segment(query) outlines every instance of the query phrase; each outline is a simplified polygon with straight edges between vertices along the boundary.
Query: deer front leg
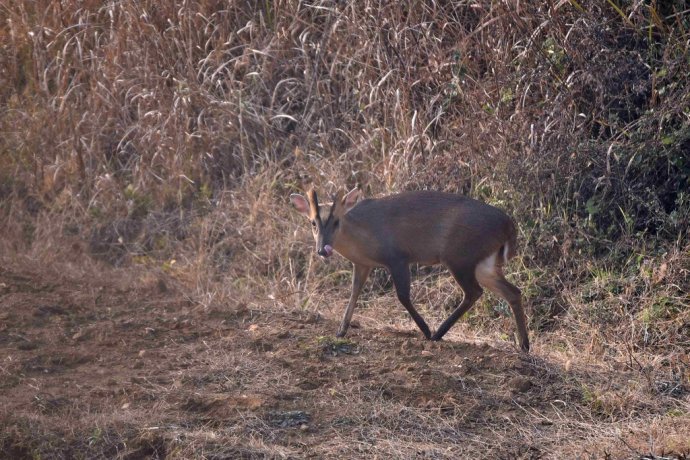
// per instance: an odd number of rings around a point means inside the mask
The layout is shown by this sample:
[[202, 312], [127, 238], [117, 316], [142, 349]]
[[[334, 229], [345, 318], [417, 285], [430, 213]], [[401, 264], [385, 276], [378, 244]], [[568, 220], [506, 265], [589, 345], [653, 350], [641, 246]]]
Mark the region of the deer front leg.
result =
[[346, 333], [349, 327], [356, 303], [362, 288], [371, 271], [371, 267], [355, 264], [354, 265], [352, 284], [352, 290], [349, 302], [347, 307], [340, 327], [336, 335], [338, 337], [343, 337]]

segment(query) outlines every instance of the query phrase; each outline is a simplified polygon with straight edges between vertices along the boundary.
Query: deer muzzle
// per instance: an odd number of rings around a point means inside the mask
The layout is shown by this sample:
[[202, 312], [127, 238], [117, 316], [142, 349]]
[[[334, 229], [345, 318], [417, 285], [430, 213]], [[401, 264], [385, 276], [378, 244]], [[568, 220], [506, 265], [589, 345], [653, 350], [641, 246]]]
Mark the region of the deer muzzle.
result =
[[318, 254], [322, 257], [326, 258], [330, 257], [333, 253], [333, 249], [332, 246], [327, 244], [328, 245], [324, 245], [324, 247], [318, 250]]

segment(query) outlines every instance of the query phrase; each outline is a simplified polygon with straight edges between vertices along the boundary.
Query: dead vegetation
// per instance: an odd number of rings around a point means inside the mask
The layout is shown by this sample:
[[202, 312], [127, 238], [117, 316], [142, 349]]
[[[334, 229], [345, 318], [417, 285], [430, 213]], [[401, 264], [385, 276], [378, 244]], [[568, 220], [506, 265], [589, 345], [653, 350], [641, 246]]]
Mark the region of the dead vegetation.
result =
[[[690, 159], [689, 15], [684, 2], [348, 2], [279, 0], [273, 2], [5, 1], [0, 7], [0, 259], [1, 453], [10, 457], [230, 458], [327, 456], [496, 457], [684, 458], [689, 455], [690, 288]], [[519, 222], [521, 255], [512, 263], [510, 277], [526, 295], [534, 352], [527, 358], [512, 350], [510, 309], [489, 295], [439, 345], [421, 342], [395, 300], [386, 273], [374, 273], [355, 318], [359, 325], [343, 343], [332, 338], [349, 287], [349, 266], [341, 259], [326, 266], [316, 259], [301, 220], [291, 212], [286, 196], [310, 183], [328, 193], [358, 184], [369, 196], [422, 187], [464, 193], [507, 209]], [[429, 323], [437, 325], [460, 294], [446, 272], [419, 267], [413, 285], [414, 300]]]

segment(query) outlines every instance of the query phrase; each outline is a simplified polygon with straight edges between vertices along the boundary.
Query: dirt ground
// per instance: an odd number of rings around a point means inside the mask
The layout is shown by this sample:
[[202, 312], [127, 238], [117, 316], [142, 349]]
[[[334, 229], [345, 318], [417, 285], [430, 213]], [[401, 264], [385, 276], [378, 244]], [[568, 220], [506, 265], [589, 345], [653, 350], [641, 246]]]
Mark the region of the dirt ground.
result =
[[526, 356], [508, 342], [471, 342], [456, 331], [440, 344], [423, 341], [410, 321], [399, 328], [371, 326], [369, 322], [351, 330], [346, 341], [333, 336], [345, 300], [319, 311], [251, 309], [239, 304], [206, 309], [191, 302], [161, 279], [131, 276], [121, 272], [72, 276], [57, 268], [6, 261], [0, 268], [0, 457], [7, 458], [427, 458], [635, 458], [686, 458], [690, 453], [688, 394], [684, 388], [657, 392], [648, 399], [628, 401], [646, 383], [643, 374], [622, 363], [607, 366], [568, 361], [538, 345]]

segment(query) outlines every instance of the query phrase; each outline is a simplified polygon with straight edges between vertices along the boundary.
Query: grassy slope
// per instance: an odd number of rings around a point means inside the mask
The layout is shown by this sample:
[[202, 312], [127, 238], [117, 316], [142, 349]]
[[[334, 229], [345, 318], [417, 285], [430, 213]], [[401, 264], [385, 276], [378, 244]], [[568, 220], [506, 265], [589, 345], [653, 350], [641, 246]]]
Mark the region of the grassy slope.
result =
[[[675, 2], [617, 10], [608, 2], [570, 3], [543, 9], [521, 1], [519, 8], [488, 2], [355, 2], [347, 5], [285, 1], [257, 3], [203, 1], [184, 4], [149, 2], [5, 2], [0, 33], [0, 132], [0, 204], [3, 251], [57, 264], [78, 265], [91, 258], [162, 277], [202, 311], [218, 309], [340, 314], [331, 304], [345, 300], [349, 283], [348, 264], [340, 260], [326, 267], [313, 258], [302, 223], [285, 202], [287, 194], [313, 183], [325, 192], [358, 184], [369, 196], [414, 188], [432, 188], [467, 193], [510, 210], [520, 225], [522, 251], [510, 274], [527, 297], [536, 352], [579, 368], [605, 369], [608, 377], [619, 368], [636, 376], [612, 389], [594, 379], [578, 383], [581, 409], [615, 424], [647, 414], [663, 425], [687, 415], [690, 244], [687, 237], [690, 139], [687, 35], [688, 17]], [[436, 323], [458, 294], [445, 272], [421, 270], [413, 288], [424, 312]], [[512, 325], [505, 307], [486, 297], [467, 319], [461, 331], [492, 340], [505, 340]], [[387, 324], [385, 314], [398, 314], [384, 274], [375, 274], [363, 323], [375, 328]], [[669, 449], [688, 449], [669, 438]]]

